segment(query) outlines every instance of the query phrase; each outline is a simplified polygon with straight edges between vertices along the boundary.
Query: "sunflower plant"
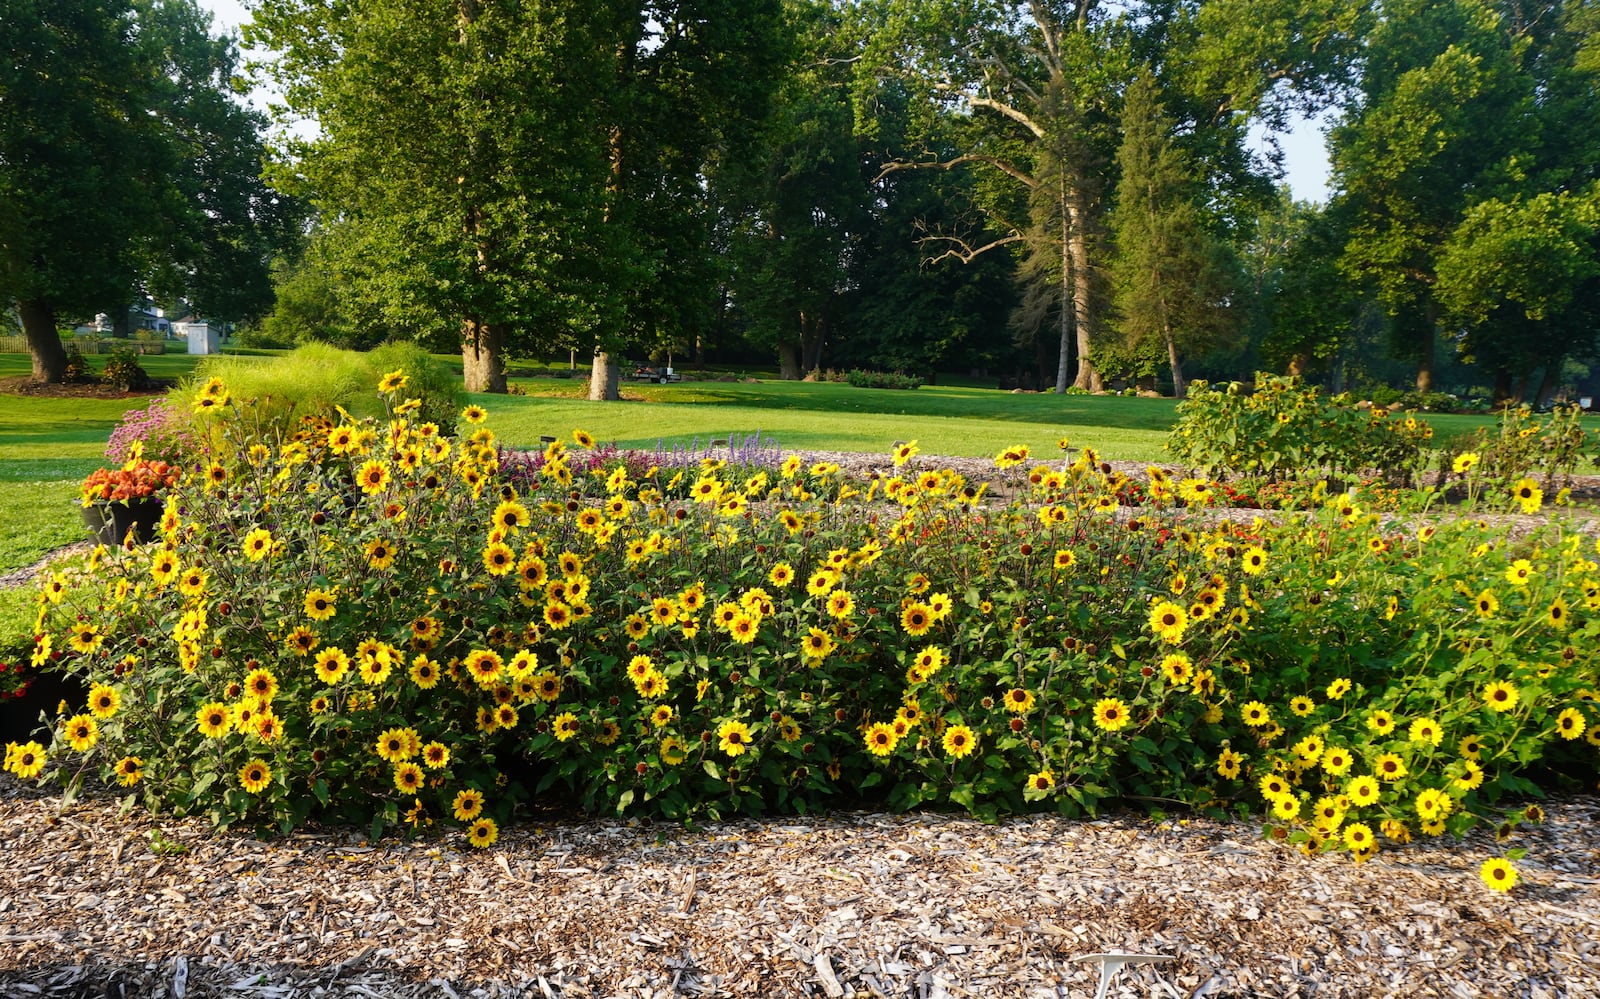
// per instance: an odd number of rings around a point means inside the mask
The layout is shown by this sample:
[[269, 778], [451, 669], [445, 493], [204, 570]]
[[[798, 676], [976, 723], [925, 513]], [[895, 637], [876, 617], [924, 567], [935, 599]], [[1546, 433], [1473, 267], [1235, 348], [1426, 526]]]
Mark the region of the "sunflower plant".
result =
[[[1195, 515], [1211, 498], [1208, 484], [1155, 469], [1136, 509], [1122, 506], [1126, 483], [1088, 450], [1051, 462], [1010, 447], [996, 456], [1006, 502], [958, 474], [907, 460], [858, 490], [833, 466], [788, 459], [767, 476], [702, 465], [685, 493], [625, 464], [591, 466], [593, 441], [580, 431], [509, 474], [476, 406], [462, 412], [465, 438], [410, 421], [401, 384], [387, 383], [385, 419], [342, 419], [286, 439], [240, 439], [176, 487], [159, 542], [103, 552], [93, 587], [43, 591], [37, 657], [84, 674], [92, 692], [42, 740], [7, 751], [10, 769], [72, 777], [95, 770], [159, 808], [286, 830], [313, 816], [385, 827], [457, 827], [471, 844], [488, 845], [525, 795], [555, 792], [588, 808], [675, 817], [808, 811], [858, 801], [960, 807], [985, 818], [1036, 808], [1085, 815], [1121, 799], [1259, 816], [1270, 831], [1307, 849], [1369, 856], [1383, 843], [1526, 819], [1533, 763], [1550, 761], [1592, 779], [1600, 726], [1595, 704], [1600, 585], [1593, 544], [1557, 521], [1513, 543], [1472, 522], [1402, 529], [1341, 493], [1297, 518], [1238, 522]], [[226, 405], [213, 415], [224, 438], [254, 426]]]

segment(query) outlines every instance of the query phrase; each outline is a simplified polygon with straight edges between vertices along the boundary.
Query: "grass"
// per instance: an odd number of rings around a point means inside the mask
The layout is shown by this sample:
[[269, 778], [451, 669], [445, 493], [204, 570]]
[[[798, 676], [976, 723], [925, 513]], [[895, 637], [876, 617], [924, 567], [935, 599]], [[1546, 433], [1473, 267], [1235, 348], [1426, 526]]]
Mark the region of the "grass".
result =
[[898, 440], [917, 440], [924, 454], [987, 455], [1014, 444], [1026, 444], [1043, 455], [1056, 454], [1056, 441], [1066, 435], [1075, 446], [1091, 445], [1113, 460], [1157, 461], [1166, 458], [1162, 445], [1175, 416], [1173, 400], [1005, 393], [970, 387], [929, 386], [913, 391], [861, 389], [839, 384], [798, 382], [625, 384], [622, 403], [599, 407], [585, 400], [581, 383], [559, 379], [537, 379], [518, 382], [529, 395], [472, 397], [491, 412], [489, 425], [507, 444], [533, 446], [542, 434], [564, 436], [576, 426], [626, 447], [652, 448], [659, 441], [675, 443], [762, 431], [790, 450], [886, 451]]
[[0, 573], [9, 572], [32, 564], [48, 551], [85, 538], [87, 533], [74, 502], [77, 496], [78, 479], [42, 481], [0, 481], [0, 508], [10, 514], [0, 518]]

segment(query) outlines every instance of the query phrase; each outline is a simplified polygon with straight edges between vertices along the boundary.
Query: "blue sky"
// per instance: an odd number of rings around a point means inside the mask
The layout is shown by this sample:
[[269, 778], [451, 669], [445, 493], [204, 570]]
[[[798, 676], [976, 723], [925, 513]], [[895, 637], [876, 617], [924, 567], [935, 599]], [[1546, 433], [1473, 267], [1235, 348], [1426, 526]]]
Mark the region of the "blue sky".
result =
[[[1323, 136], [1315, 123], [1302, 122], [1294, 131], [1279, 137], [1284, 151], [1288, 182], [1295, 197], [1301, 200], [1325, 201], [1327, 197], [1328, 164]], [[251, 16], [238, 0], [199, 0], [201, 7], [212, 12], [214, 19], [214, 29], [236, 29]]]

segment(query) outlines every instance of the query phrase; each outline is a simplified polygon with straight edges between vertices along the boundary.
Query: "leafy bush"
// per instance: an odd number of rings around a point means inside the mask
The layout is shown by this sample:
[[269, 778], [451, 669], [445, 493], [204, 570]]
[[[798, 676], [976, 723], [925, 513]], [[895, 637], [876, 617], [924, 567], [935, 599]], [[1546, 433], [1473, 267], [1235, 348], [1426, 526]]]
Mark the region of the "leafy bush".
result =
[[506, 483], [491, 434], [451, 442], [404, 418], [335, 422], [298, 438], [244, 439], [261, 424], [228, 407], [211, 408], [239, 458], [187, 478], [169, 505], [160, 544], [96, 553], [89, 588], [46, 579], [37, 663], [73, 670], [91, 682], [88, 705], [57, 722], [49, 743], [8, 746], [6, 767], [27, 777], [45, 768], [69, 783], [91, 770], [134, 789], [151, 807], [286, 830], [315, 815], [384, 827], [457, 822], [482, 846], [525, 794], [557, 789], [590, 808], [669, 815], [805, 811], [866, 796], [898, 808], [953, 803], [984, 817], [1036, 807], [1079, 815], [1124, 797], [1256, 814], [1306, 849], [1371, 854], [1380, 840], [1463, 832], [1517, 796], [1537, 793], [1527, 768], [1544, 759], [1592, 781], [1600, 735], [1600, 575], [1591, 541], [1555, 522], [1513, 545], [1473, 522], [1400, 529], [1340, 498], [1302, 522], [1234, 524], [1188, 517], [1174, 505], [1183, 488], [1154, 475], [1137, 519], [1113, 517], [1121, 484], [1087, 449], [1066, 469], [1031, 463], [1024, 447], [997, 456], [1016, 501], [985, 508], [983, 487], [947, 470], [876, 480], [862, 497], [847, 496], [836, 467], [787, 459], [774, 475], [743, 483], [702, 465], [685, 500], [665, 498], [659, 475], [613, 462], [598, 496], [573, 490], [592, 440], [551, 444], [537, 470]]
[[105, 453], [107, 458], [118, 463], [141, 457], [150, 460], [159, 460], [178, 465], [185, 464], [199, 453], [200, 435], [195, 432], [188, 415], [175, 409], [165, 397], [156, 397], [145, 406], [127, 410], [111, 432]]
[[145, 389], [151, 384], [148, 374], [140, 364], [134, 351], [126, 345], [117, 345], [109, 356], [102, 370], [101, 379], [102, 384], [115, 387], [123, 391], [136, 391]]
[[855, 387], [889, 389], [916, 389], [924, 383], [924, 379], [919, 376], [906, 374], [899, 372], [884, 372], [853, 369], [846, 374], [846, 382]]
[[1520, 480], [1542, 475], [1544, 491], [1552, 492], [1560, 486], [1568, 486], [1578, 467], [1586, 458], [1588, 435], [1582, 424], [1582, 411], [1575, 406], [1558, 407], [1546, 416], [1537, 415], [1527, 406], [1505, 408], [1495, 429], [1480, 428], [1464, 448], [1477, 456], [1476, 473], [1489, 487], [1503, 493], [1512, 491]]
[[1167, 448], [1181, 460], [1212, 474], [1255, 475], [1274, 481], [1310, 471], [1343, 478], [1357, 478], [1365, 471], [1373, 469], [1396, 483], [1412, 484], [1422, 471], [1433, 430], [1410, 415], [1392, 416], [1384, 409], [1361, 410], [1351, 406], [1349, 397], [1322, 398], [1315, 387], [1304, 387], [1298, 379], [1258, 373], [1253, 392], [1235, 382], [1219, 390], [1200, 380], [1191, 384], [1187, 398], [1177, 407], [1178, 421], [1168, 437]]

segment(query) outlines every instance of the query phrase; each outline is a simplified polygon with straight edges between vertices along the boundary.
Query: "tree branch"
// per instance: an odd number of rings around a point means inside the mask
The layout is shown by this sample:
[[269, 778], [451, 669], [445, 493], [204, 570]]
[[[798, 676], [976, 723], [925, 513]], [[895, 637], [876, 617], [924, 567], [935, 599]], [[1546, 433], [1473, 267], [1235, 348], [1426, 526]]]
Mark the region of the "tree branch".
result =
[[983, 163], [1001, 171], [1031, 189], [1039, 185], [1038, 181], [1021, 170], [997, 158], [980, 154], [965, 154], [950, 160], [909, 161], [895, 161], [881, 165], [879, 174], [874, 178], [874, 182], [881, 180], [889, 174], [903, 170], [918, 169], [933, 169], [950, 170], [970, 162]]
[[918, 244], [939, 243], [948, 244], [948, 248], [937, 256], [925, 257], [923, 262], [925, 266], [935, 265], [946, 259], [954, 258], [967, 265], [982, 254], [1006, 245], [1022, 241], [1025, 237], [1019, 232], [1013, 232], [1008, 235], [975, 247], [960, 237], [948, 235], [931, 235], [917, 239]]

